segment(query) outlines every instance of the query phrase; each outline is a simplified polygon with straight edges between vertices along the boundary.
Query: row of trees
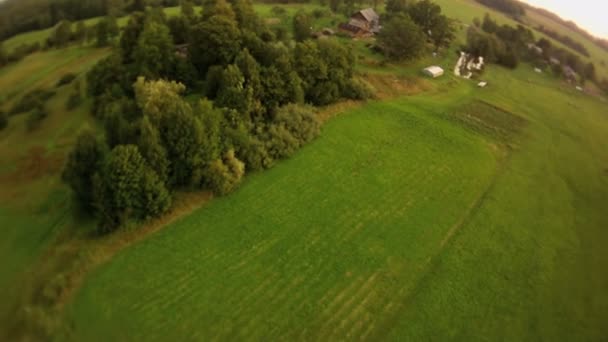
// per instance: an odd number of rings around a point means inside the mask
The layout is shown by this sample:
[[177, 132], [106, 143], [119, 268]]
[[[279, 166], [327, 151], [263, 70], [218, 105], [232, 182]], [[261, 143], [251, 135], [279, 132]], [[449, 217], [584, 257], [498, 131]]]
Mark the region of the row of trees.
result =
[[536, 29], [544, 33], [550, 37], [562, 43], [575, 51], [579, 52], [582, 56], [590, 57], [588, 50], [584, 46], [584, 45], [577, 41], [566, 35], [562, 35], [541, 25]]
[[515, 18], [521, 17], [525, 15], [525, 9], [523, 5], [519, 1], [515, 0], [477, 0], [477, 2], [506, 14]]
[[[64, 20], [74, 21], [103, 16], [112, 16], [117, 17], [132, 11], [143, 11], [147, 5], [158, 6], [175, 6], [179, 5], [180, 0], [57, 0], [6, 0], [0, 3], [0, 41], [20, 33], [49, 28]], [[199, 6], [202, 1], [194, 0]]]
[[516, 68], [521, 58], [525, 57], [528, 52], [528, 44], [533, 43], [535, 38], [531, 30], [519, 25], [515, 28], [508, 25], [499, 25], [486, 13], [482, 23], [479, 19], [474, 20], [474, 25], [469, 28], [467, 32], [467, 45], [465, 49], [475, 56], [482, 56], [486, 62], [499, 64], [509, 68]]
[[[134, 13], [123, 31], [115, 53], [97, 64], [87, 76], [89, 94], [94, 98], [94, 113], [103, 123], [105, 132], [103, 141], [89, 131], [82, 134], [68, 160], [63, 178], [70, 185], [82, 207], [99, 218], [100, 229], [106, 233], [132, 220], [141, 220], [162, 214], [170, 205], [172, 193], [181, 188], [210, 189], [217, 194], [226, 194], [237, 186], [245, 172], [269, 167], [277, 160], [288, 157], [318, 134], [319, 126], [313, 107], [304, 104], [325, 105], [342, 98], [362, 98], [370, 94], [365, 85], [353, 79], [354, 58], [348, 48], [333, 40], [299, 42], [291, 47], [276, 39], [275, 35], [255, 13], [250, 0], [216, 1], [209, 4], [202, 15], [196, 14], [190, 3], [184, 3], [180, 17], [168, 19], [156, 11]], [[175, 41], [185, 42], [187, 51], [175, 50]]]
[[383, 27], [378, 36], [377, 42], [378, 46], [389, 59], [398, 60], [407, 60], [418, 56], [425, 50], [426, 42], [432, 43], [436, 49], [449, 46], [454, 37], [454, 23], [442, 13], [441, 7], [429, 0], [416, 1], [410, 4], [405, 0], [389, 0], [386, 5], [386, 14], [383, 18]]

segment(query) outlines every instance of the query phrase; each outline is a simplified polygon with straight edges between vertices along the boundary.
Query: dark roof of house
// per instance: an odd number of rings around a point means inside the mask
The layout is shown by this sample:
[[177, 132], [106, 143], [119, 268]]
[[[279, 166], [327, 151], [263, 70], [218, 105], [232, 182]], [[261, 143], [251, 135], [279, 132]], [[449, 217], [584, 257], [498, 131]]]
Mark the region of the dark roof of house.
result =
[[354, 34], [363, 33], [368, 32], [368, 31], [363, 29], [360, 27], [346, 23], [341, 23], [339, 26], [340, 29], [350, 32]]
[[373, 21], [378, 21], [379, 19], [379, 15], [371, 8], [367, 8], [362, 10], [354, 14], [360, 13], [366, 20], [370, 22]]

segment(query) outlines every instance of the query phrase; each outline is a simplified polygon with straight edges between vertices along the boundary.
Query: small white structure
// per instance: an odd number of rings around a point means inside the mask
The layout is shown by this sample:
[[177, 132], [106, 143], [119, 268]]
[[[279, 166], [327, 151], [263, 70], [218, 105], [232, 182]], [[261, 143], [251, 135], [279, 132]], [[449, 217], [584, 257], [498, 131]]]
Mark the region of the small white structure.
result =
[[583, 88], [579, 86], [576, 86], [576, 90], [580, 91], [581, 93], [583, 90]]
[[534, 70], [535, 72], [540, 74], [540, 73], [544, 72], [539, 68], [535, 68]]
[[425, 68], [423, 71], [424, 74], [430, 77], [435, 78], [442, 76], [444, 74], [444, 70], [441, 67], [437, 66], [432, 66]]
[[483, 88], [485, 88], [487, 86], [487, 82], [483, 81], [478, 83], [478, 87]]

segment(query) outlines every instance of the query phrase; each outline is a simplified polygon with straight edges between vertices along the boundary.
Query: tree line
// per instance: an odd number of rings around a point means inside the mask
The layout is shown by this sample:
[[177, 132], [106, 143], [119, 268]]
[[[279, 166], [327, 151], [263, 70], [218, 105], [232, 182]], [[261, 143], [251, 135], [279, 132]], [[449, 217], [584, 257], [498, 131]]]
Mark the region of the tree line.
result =
[[505, 14], [515, 18], [518, 18], [525, 15], [525, 9], [523, 5], [519, 1], [515, 0], [475, 0], [478, 2], [486, 6], [497, 10]]
[[566, 35], [562, 35], [557, 32], [551, 30], [541, 25], [537, 27], [537, 30], [544, 33], [548, 36], [562, 43], [577, 52], [586, 57], [590, 57], [588, 50], [581, 43], [576, 41], [570, 37]]
[[[180, 0], [6, 0], [0, 3], [0, 41], [20, 33], [49, 28], [64, 20], [77, 21], [106, 15], [117, 17], [133, 11], [143, 11], [147, 5], [158, 6], [175, 6], [179, 5]], [[201, 0], [196, 0], [197, 5], [201, 4]]]
[[[159, 216], [169, 208], [173, 193], [179, 189], [209, 189], [219, 195], [228, 193], [237, 187], [245, 172], [269, 168], [276, 161], [290, 156], [319, 133], [319, 124], [312, 105], [325, 105], [343, 98], [362, 99], [369, 95], [369, 87], [353, 78], [354, 58], [349, 48], [331, 39], [319, 41], [305, 40], [292, 44], [283, 43], [255, 12], [250, 0], [215, 0], [207, 4], [202, 14], [197, 14], [190, 2], [183, 3], [181, 15], [167, 19], [161, 11], [135, 12], [123, 30], [113, 54], [98, 63], [87, 75], [88, 93], [94, 100], [94, 114], [103, 124], [105, 133], [102, 139], [89, 130], [81, 133], [63, 171], [63, 179], [72, 189], [78, 204], [87, 212], [98, 217], [100, 232], [109, 232], [130, 222]], [[175, 42], [184, 42], [180, 49], [176, 49]]]

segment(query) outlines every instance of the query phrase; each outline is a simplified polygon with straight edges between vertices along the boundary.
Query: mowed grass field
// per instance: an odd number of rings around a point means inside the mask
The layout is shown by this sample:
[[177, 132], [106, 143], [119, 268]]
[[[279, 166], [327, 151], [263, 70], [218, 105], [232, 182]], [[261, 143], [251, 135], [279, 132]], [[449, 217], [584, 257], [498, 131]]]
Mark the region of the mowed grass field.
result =
[[491, 88], [480, 90], [463, 80], [437, 93], [371, 103], [338, 115], [325, 126], [321, 137], [290, 159], [263, 173], [251, 176], [233, 195], [218, 199], [127, 250], [89, 276], [67, 311], [62, 339], [71, 340], [210, 340], [294, 340], [386, 339], [391, 340], [601, 340], [608, 332], [604, 324], [608, 316], [608, 257], [605, 207], [608, 202], [608, 121], [605, 103], [559, 87], [553, 80], [521, 68], [514, 73], [493, 66], [486, 73]]
[[0, 98], [4, 99], [4, 109], [8, 110], [23, 94], [38, 88], [53, 89], [57, 92], [45, 105], [49, 116], [42, 121], [40, 127], [32, 131], [26, 129], [27, 113], [10, 116], [8, 127], [0, 132], [0, 222], [2, 238], [0, 242], [0, 286], [3, 290], [0, 294], [0, 333], [4, 330], [7, 317], [24, 314], [25, 308], [18, 312], [14, 310], [22, 295], [33, 283], [32, 265], [40, 263], [40, 257], [58, 234], [75, 225], [82, 227], [91, 223], [74, 221], [71, 209], [69, 188], [62, 184], [59, 176], [66, 156], [80, 128], [87, 124], [94, 128], [97, 124], [90, 114], [90, 100], [71, 112], [65, 109], [66, 102], [73, 89], [72, 84], [56, 88], [55, 83], [65, 74], [69, 72], [80, 74], [109, 52], [105, 50], [75, 47], [59, 51], [51, 51], [33, 54], [18, 63], [0, 69]]

